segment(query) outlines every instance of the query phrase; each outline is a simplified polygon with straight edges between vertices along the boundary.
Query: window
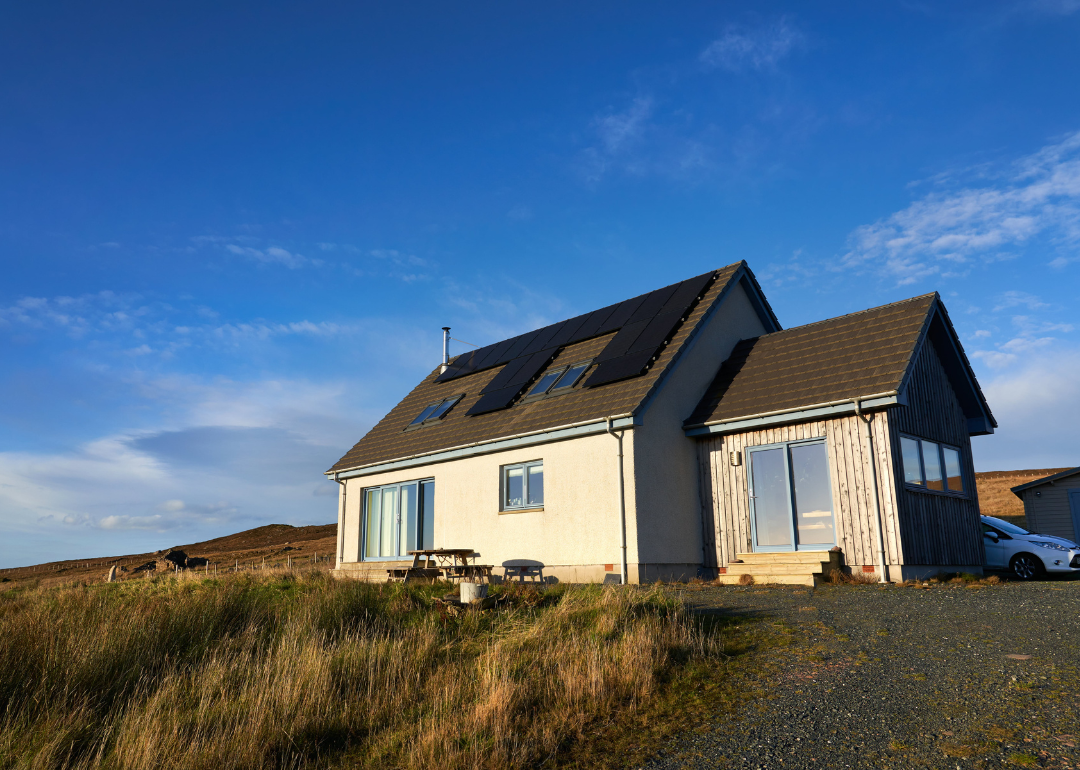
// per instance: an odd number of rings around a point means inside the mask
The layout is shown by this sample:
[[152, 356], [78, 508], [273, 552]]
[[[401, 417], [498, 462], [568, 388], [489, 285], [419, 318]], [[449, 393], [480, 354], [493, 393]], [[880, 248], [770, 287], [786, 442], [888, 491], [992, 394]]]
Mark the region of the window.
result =
[[960, 450], [935, 442], [905, 436], [901, 436], [900, 441], [905, 483], [910, 486], [920, 487], [935, 492], [958, 494], [964, 494]]
[[827, 448], [824, 440], [816, 440], [747, 447], [750, 486], [751, 524], [754, 549], [758, 551], [824, 550], [836, 542]]
[[438, 421], [463, 397], [463, 394], [458, 394], [442, 400], [434, 402], [426, 406], [421, 412], [407, 427], [407, 429], [415, 428]]
[[408, 557], [408, 551], [433, 548], [434, 536], [434, 481], [430, 479], [365, 489], [363, 493], [363, 527], [361, 552], [364, 560], [389, 559], [403, 559]]
[[949, 447], [943, 446], [942, 451], [944, 462], [947, 490], [961, 493], [964, 491], [963, 486], [961, 469], [960, 454], [959, 450]]
[[550, 395], [557, 395], [567, 392], [574, 387], [591, 365], [592, 359], [567, 366], [558, 367], [547, 372], [543, 376], [529, 392], [526, 398], [535, 399]]
[[502, 491], [502, 499], [501, 506], [502, 510], [514, 510], [543, 507], [544, 501], [544, 487], [543, 462], [538, 460], [533, 462], [503, 466], [501, 483]]

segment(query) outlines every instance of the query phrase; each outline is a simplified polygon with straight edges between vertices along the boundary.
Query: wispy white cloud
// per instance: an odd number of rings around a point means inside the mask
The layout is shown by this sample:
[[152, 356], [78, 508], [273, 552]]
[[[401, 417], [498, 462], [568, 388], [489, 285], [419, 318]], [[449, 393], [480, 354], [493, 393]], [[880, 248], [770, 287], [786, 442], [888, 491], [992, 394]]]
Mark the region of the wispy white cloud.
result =
[[[1008, 259], [1036, 238], [1046, 238], [1056, 247], [1074, 249], [1080, 242], [1080, 131], [1019, 160], [1003, 173], [983, 176], [978, 185], [931, 193], [902, 210], [875, 223], [857, 228], [849, 238], [850, 249], [842, 260], [846, 267], [872, 267], [906, 285], [930, 275], [962, 272], [973, 263]], [[1053, 261], [1060, 267], [1076, 257], [1064, 254]]]
[[734, 72], [749, 70], [771, 70], [776, 68], [780, 61], [805, 44], [807, 38], [786, 16], [773, 22], [755, 27], [731, 25], [722, 36], [710, 43], [699, 55], [700, 62], [710, 68], [721, 68]]
[[254, 261], [266, 264], [279, 264], [291, 269], [297, 269], [308, 265], [318, 267], [325, 263], [321, 259], [310, 259], [304, 256], [279, 247], [273, 246], [261, 249], [229, 243], [225, 248], [231, 253], [249, 258]]
[[1049, 307], [1049, 305], [1036, 296], [1029, 293], [1014, 290], [1004, 292], [994, 308], [995, 312], [1014, 307], [1021, 306], [1027, 307], [1030, 310], [1036, 310]]
[[[1026, 360], [1039, 351], [1061, 343], [1060, 338], [1053, 335], [1072, 332], [1074, 328], [1073, 324], [1045, 321], [1026, 315], [1015, 315], [1011, 320], [1014, 329], [1013, 336], [991, 349], [979, 349], [972, 351], [972, 357], [981, 361], [993, 370], [1002, 370], [1013, 366], [1022, 360]], [[1037, 298], [1026, 295], [1033, 308], [1048, 307]], [[974, 338], [985, 339], [991, 336], [989, 332], [975, 332]]]

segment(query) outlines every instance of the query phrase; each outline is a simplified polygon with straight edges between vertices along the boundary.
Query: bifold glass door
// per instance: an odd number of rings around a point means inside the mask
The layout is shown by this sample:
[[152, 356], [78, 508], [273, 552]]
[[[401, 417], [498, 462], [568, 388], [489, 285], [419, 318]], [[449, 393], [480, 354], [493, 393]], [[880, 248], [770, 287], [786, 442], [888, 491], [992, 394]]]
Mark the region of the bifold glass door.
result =
[[824, 550], [836, 544], [827, 450], [824, 441], [790, 443], [746, 449], [749, 461], [751, 525], [754, 551]]
[[434, 480], [425, 480], [366, 489], [364, 494], [363, 539], [362, 551], [364, 560], [383, 559], [403, 559], [408, 557], [408, 551], [433, 548], [434, 532]]

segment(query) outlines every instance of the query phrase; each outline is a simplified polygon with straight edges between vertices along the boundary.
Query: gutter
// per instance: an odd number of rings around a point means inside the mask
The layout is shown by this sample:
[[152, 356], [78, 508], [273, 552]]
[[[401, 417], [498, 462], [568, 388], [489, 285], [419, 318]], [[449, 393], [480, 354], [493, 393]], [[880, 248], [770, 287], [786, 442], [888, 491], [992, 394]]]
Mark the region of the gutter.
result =
[[611, 421], [616, 429], [634, 428], [638, 423], [631, 412], [607, 417], [583, 421], [491, 439], [464, 444], [433, 451], [419, 453], [377, 463], [355, 466], [351, 468], [325, 471], [323, 475], [339, 478], [350, 478], [420, 465], [431, 464], [502, 451], [520, 446], [525, 446], [573, 438], [592, 433], [605, 432], [607, 423]]
[[731, 432], [762, 425], [828, 416], [852, 411], [852, 403], [862, 402], [863, 408], [875, 408], [897, 404], [904, 404], [905, 400], [896, 389], [885, 392], [841, 399], [803, 406], [769, 411], [731, 418], [718, 419], [684, 427], [684, 432], [689, 436], [693, 436]]

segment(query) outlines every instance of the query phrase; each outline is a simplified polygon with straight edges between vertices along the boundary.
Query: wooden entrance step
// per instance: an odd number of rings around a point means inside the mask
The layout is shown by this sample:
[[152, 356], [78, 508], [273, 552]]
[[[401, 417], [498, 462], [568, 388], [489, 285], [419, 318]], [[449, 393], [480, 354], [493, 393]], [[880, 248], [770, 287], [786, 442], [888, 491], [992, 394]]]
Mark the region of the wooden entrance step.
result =
[[740, 584], [748, 576], [753, 579], [753, 584], [789, 584], [813, 586], [827, 579], [832, 571], [841, 569], [842, 563], [842, 554], [838, 551], [798, 551], [778, 553], [756, 553], [738, 554], [739, 561], [730, 563], [718, 574], [718, 582], [729, 584]]

